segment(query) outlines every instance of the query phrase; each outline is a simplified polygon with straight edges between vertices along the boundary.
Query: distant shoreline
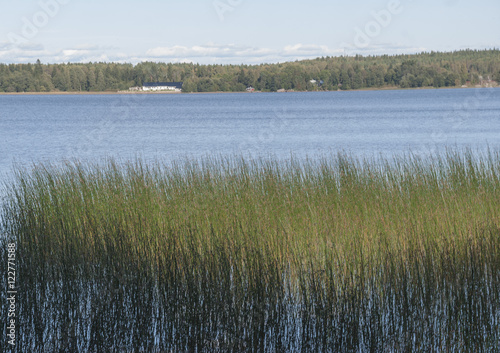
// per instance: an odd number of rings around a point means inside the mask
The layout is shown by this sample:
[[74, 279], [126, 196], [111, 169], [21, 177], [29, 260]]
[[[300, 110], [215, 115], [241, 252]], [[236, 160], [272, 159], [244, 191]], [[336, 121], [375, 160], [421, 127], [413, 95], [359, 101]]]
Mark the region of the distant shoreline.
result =
[[459, 86], [435, 87], [430, 86], [428, 87], [402, 88], [393, 86], [389, 86], [385, 87], [363, 88], [357, 89], [330, 91], [298, 91], [276, 92], [263, 92], [259, 91], [251, 92], [246, 92], [242, 91], [236, 92], [216, 91], [212, 92], [190, 92], [186, 93], [178, 92], [161, 91], [151, 92], [125, 91], [99, 91], [95, 92], [79, 91], [65, 92], [61, 91], [47, 92], [0, 92], [0, 95], [159, 95], [164, 94], [171, 95], [202, 94], [247, 94], [270, 93], [295, 93], [318, 92], [337, 92], [360, 91], [382, 91], [391, 90], [389, 91], [398, 90], [420, 90], [443, 89], [461, 89], [484, 88], [498, 88], [499, 86], [480, 86], [482, 87], [471, 86], [463, 87]]

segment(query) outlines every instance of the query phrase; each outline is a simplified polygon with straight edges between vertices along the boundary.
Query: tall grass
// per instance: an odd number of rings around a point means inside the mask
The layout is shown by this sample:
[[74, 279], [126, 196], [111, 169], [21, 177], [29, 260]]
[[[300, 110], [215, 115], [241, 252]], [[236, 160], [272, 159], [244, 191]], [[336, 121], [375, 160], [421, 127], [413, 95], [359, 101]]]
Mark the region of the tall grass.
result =
[[484, 350], [497, 349], [500, 338], [500, 155], [494, 151], [481, 156], [468, 151], [452, 151], [423, 160], [413, 155], [391, 160], [360, 160], [342, 153], [317, 160], [246, 159], [241, 157], [214, 157], [199, 161], [187, 160], [168, 165], [112, 161], [97, 163], [75, 161], [57, 165], [39, 164], [28, 170], [17, 170], [14, 183], [4, 186], [8, 196], [2, 211], [4, 233], [18, 244], [24, 297], [20, 308], [22, 344], [40, 352], [54, 350], [87, 351], [358, 351], [409, 351]]

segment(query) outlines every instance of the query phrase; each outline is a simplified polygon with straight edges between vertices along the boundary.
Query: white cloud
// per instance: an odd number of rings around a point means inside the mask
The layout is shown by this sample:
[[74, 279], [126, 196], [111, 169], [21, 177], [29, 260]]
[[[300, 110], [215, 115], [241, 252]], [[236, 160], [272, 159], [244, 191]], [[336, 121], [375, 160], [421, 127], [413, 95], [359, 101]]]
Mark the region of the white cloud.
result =
[[328, 46], [324, 45], [303, 44], [299, 43], [299, 44], [285, 46], [280, 55], [287, 56], [312, 56], [316, 57], [321, 56], [332, 56], [342, 54], [342, 49], [330, 49]]
[[29, 51], [42, 51], [44, 50], [44, 46], [43, 45], [38, 43], [34, 43], [28, 42], [29, 43], [23, 43], [18, 45], [19, 49]]
[[146, 52], [146, 56], [158, 58], [170, 57], [174, 58], [185, 57], [192, 57], [196, 58], [201, 57], [238, 57], [247, 55], [251, 53], [262, 52], [262, 49], [249, 47], [237, 46], [233, 44], [225, 45], [218, 45], [210, 43], [208, 44], [189, 47], [182, 46], [164, 47], [159, 47], [151, 49]]
[[122, 62], [136, 63], [144, 61], [183, 63], [222, 64], [250, 64], [271, 63], [309, 59], [324, 56], [356, 55], [354, 54], [369, 55], [416, 53], [431, 50], [427, 48], [419, 48], [387, 43], [370, 45], [365, 48], [357, 48], [351, 44], [342, 43], [338, 48], [332, 48], [326, 45], [308, 44], [300, 43], [287, 45], [279, 49], [271, 48], [246, 46], [231, 44], [223, 45], [211, 43], [187, 47], [178, 45], [167, 47], [157, 47], [147, 50], [144, 54], [136, 53], [123, 53], [118, 47], [87, 44], [76, 45], [58, 50], [47, 50], [41, 44], [31, 43], [15, 46], [8, 42], [0, 42], [0, 62], [25, 63], [29, 62], [33, 63], [38, 59], [45, 63], [73, 62], [77, 63], [94, 62]]
[[11, 42], [5, 41], [4, 42], [0, 42], [0, 52], [3, 51], [7, 51], [12, 49], [13, 48], [13, 44]]
[[73, 57], [77, 56], [86, 55], [90, 52], [86, 50], [82, 50], [70, 49], [68, 50], [63, 50], [62, 52], [64, 57]]
[[341, 49], [332, 49], [325, 45], [301, 44], [288, 45], [280, 49], [264, 48], [244, 46], [240, 46], [232, 44], [226, 45], [217, 45], [209, 42], [209, 44], [189, 47], [183, 46], [161, 47], [152, 48], [146, 52], [146, 58], [174, 62], [181, 57], [186, 61], [195, 61], [229, 63], [252, 63], [275, 62], [285, 61], [308, 58], [314, 58], [320, 56], [331, 56], [343, 54]]
[[88, 44], [81, 44], [74, 46], [74, 49], [82, 50], [95, 51], [110, 50], [114, 50], [119, 49], [118, 47], [114, 46], [110, 46], [94, 45], [90, 44], [86, 43]]
[[116, 52], [117, 47], [107, 46], [102, 46], [86, 44], [78, 45], [71, 48], [61, 50], [55, 58], [56, 62], [86, 62], [93, 61], [91, 62], [100, 61], [118, 61], [127, 55], [122, 53]]
[[124, 53], [118, 52], [116, 47], [106, 46], [99, 46], [87, 44], [79, 45], [69, 48], [65, 48], [61, 50], [46, 50], [43, 45], [34, 43], [21, 44], [16, 46], [9, 42], [0, 42], [0, 62], [9, 63], [33, 63], [39, 58], [43, 63], [82, 62], [129, 62], [130, 56]]
[[431, 51], [431, 49], [424, 47], [415, 47], [409, 46], [402, 44], [384, 43], [376, 44], [371, 44], [363, 48], [359, 48], [352, 44], [342, 43], [342, 51], [346, 50], [345, 51], [345, 55], [353, 56], [357, 54], [366, 56], [369, 55], [382, 55], [411, 54], [424, 52]]
[[46, 50], [43, 45], [36, 43], [29, 43], [21, 44], [17, 46], [9, 42], [2, 42], [0, 45], [0, 62], [14, 63], [18, 63], [35, 62], [37, 58], [46, 57], [51, 57], [55, 54]]
[[17, 45], [17, 46], [11, 43], [12, 42], [0, 42], [0, 51], [5, 52], [19, 53], [26, 52], [44, 51], [44, 47], [42, 44], [36, 43], [25, 43]]

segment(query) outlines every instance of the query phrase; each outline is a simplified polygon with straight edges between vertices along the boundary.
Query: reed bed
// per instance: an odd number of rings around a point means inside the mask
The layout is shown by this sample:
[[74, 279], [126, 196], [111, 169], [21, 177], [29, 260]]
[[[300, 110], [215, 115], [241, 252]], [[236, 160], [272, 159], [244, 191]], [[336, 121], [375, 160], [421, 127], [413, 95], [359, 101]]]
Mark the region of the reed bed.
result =
[[169, 164], [107, 160], [99, 163], [73, 161], [56, 165], [38, 164], [29, 169], [17, 169], [14, 182], [4, 185], [7, 198], [2, 207], [3, 242], [17, 242], [20, 271], [20, 325], [18, 352], [29, 346], [33, 352], [60, 351], [100, 352], [325, 351], [498, 351], [500, 341], [500, 154], [492, 151], [485, 154], [452, 150], [423, 159], [413, 155], [388, 159], [361, 160], [344, 153], [311, 160], [229, 157], [208, 157], [202, 160], [185, 160]]

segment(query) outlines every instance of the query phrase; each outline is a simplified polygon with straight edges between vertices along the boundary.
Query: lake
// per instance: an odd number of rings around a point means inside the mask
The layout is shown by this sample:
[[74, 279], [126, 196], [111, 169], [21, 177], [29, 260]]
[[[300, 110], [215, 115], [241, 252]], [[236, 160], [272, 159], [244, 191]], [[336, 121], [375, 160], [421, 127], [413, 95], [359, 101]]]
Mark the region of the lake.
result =
[[[475, 167], [473, 158], [461, 162], [463, 154], [427, 171], [412, 160], [399, 169], [358, 169], [345, 158], [319, 168], [274, 169], [259, 163], [257, 168], [233, 164], [226, 177], [218, 178], [217, 167], [197, 173], [196, 168], [143, 174], [142, 165], [89, 169], [87, 164], [66, 168], [62, 176], [49, 169], [26, 177], [0, 206], [0, 253], [2, 274], [15, 263], [18, 278], [15, 296], [17, 351], [122, 352], [299, 352], [492, 351], [499, 343], [500, 301], [499, 155]], [[426, 155], [448, 148], [500, 149], [500, 89], [422, 90], [239, 94], [129, 95], [0, 95], [0, 175], [8, 176], [14, 164], [71, 159], [95, 161], [107, 157], [171, 160], [217, 154], [287, 158], [292, 154], [306, 163], [340, 149], [359, 157], [411, 153]], [[13, 306], [10, 292], [1, 290], [0, 299], [4, 313]], [[0, 287], [11, 288], [13, 277], [4, 276]], [[0, 340], [0, 351], [7, 351], [8, 343]]]
[[236, 154], [285, 157], [292, 155], [313, 157], [333, 151], [344, 150], [357, 156], [390, 155], [409, 152], [425, 154], [448, 147], [499, 148], [500, 124], [500, 88], [478, 89], [403, 90], [287, 93], [146, 95], [0, 95], [0, 176], [12, 170], [13, 162], [21, 165], [42, 161], [58, 161], [69, 158], [98, 159], [107, 156], [125, 158], [140, 156], [146, 159], [160, 158], [167, 161], [187, 156], [196, 158], [208, 154]]

